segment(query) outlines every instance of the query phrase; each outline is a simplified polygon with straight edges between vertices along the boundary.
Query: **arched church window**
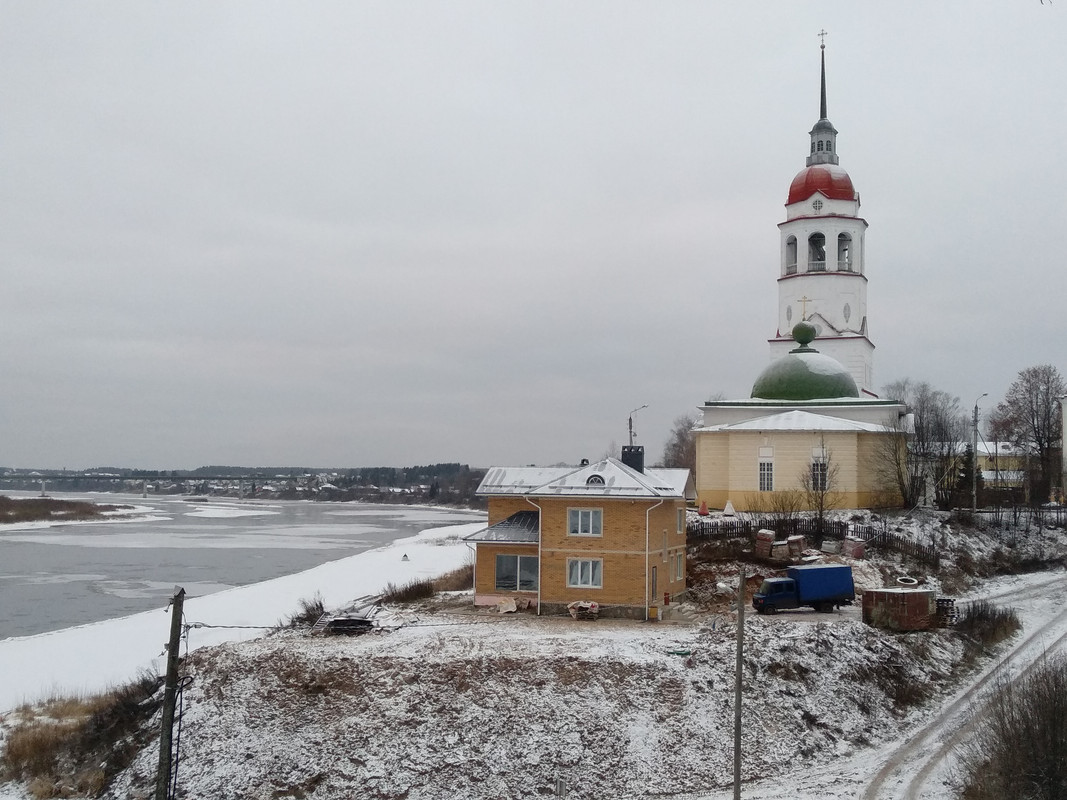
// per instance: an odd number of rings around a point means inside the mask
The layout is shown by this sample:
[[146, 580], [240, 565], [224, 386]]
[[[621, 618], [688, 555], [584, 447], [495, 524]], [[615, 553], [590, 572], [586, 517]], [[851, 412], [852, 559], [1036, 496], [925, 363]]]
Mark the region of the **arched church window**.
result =
[[823, 142], [820, 140], [817, 144], [817, 149], [819, 152], [823, 151]]
[[828, 152], [832, 152], [832, 142], [831, 140], [827, 140], [825, 144], [825, 151]]
[[808, 239], [808, 271], [826, 271], [826, 265], [825, 236], [821, 233], [812, 233]]
[[586, 481], [587, 485], [604, 485], [605, 483], [604, 479], [601, 475], [597, 474], [593, 474], [588, 477]]
[[846, 233], [841, 233], [838, 237], [838, 251], [837, 255], [838, 269], [842, 271], [852, 271], [852, 240], [850, 235]]
[[797, 273], [797, 241], [795, 236], [789, 236], [786, 241], [785, 273], [788, 275]]
[[811, 143], [811, 153], [815, 153], [816, 149], [816, 144], [813, 140]]

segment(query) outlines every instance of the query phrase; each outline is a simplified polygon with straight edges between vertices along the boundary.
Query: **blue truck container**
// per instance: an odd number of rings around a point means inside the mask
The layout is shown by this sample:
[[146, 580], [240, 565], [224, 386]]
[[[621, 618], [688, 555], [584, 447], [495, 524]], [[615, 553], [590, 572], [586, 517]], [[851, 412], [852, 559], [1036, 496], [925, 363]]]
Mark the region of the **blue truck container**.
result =
[[830, 612], [836, 607], [853, 604], [855, 591], [851, 566], [835, 564], [817, 564], [787, 568], [787, 577], [765, 579], [752, 601], [753, 607], [758, 613], [774, 614], [780, 609], [788, 609], [810, 606], [821, 612]]

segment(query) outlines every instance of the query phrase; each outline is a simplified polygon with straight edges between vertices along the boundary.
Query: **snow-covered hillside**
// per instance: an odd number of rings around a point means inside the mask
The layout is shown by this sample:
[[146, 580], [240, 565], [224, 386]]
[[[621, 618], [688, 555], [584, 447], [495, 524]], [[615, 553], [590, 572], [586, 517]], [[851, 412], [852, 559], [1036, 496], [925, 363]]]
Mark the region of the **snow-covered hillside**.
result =
[[[728, 605], [687, 608], [672, 621], [649, 623], [473, 613], [467, 596], [394, 612], [406, 624], [389, 632], [352, 638], [314, 636], [295, 630], [193, 650], [183, 664], [191, 683], [185, 693], [178, 780], [181, 798], [472, 798], [553, 796], [561, 779], [571, 798], [731, 797], [735, 618]], [[1064, 556], [1063, 531], [1018, 532], [973, 534], [959, 530], [935, 514], [893, 521], [900, 533], [942, 546], [947, 556], [941, 575], [957, 585], [976, 580], [971, 592], [1017, 608], [1025, 628], [1015, 640], [978, 657], [952, 629], [896, 635], [864, 626], [856, 606], [825, 615], [802, 611], [746, 618], [743, 720], [745, 798], [920, 798], [949, 800], [949, 762], [920, 760], [950, 746], [963, 714], [978, 695], [970, 685], [1000, 667], [1008, 671], [1059, 645], [1067, 631], [1067, 582], [1061, 569], [982, 581], [970, 577], [977, 565]], [[109, 792], [110, 798], [150, 797], [158, 755], [155, 747], [145, 748]], [[906, 571], [937, 587], [939, 579], [884, 553], [856, 565], [858, 585], [871, 586]], [[421, 540], [429, 550], [406, 548], [418, 562], [460, 563], [457, 540], [443, 530]], [[383, 582], [393, 561], [410, 571], [396, 545], [373, 556]], [[304, 576], [298, 596], [313, 594], [312, 577]], [[21, 797], [18, 787], [0, 788], [0, 798]], [[723, 564], [716, 577], [728, 584], [731, 565]], [[318, 577], [340, 579], [345, 571], [336, 567]], [[329, 599], [341, 596], [333, 585], [321, 587]], [[914, 775], [926, 769], [920, 794]]]

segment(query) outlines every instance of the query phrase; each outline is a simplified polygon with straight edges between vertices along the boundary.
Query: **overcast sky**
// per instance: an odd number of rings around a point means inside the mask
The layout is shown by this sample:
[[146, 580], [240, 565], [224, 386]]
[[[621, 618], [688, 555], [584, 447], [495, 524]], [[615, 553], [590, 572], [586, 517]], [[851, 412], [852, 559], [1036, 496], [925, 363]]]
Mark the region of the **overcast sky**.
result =
[[826, 28], [829, 107], [842, 163], [862, 197], [876, 388], [903, 377], [929, 381], [971, 405], [982, 391], [984, 410], [999, 400], [1020, 368], [1048, 362], [1067, 373], [1067, 110], [1067, 2], [647, 2], [26, 2], [0, 2], [0, 466], [188, 468], [209, 464], [352, 466], [462, 461], [473, 465], [575, 462], [626, 442], [628, 412], [634, 408], [637, 440], [656, 461], [673, 420], [715, 395], [747, 397], [776, 329], [779, 234], [789, 182], [803, 166], [819, 105], [819, 29]]

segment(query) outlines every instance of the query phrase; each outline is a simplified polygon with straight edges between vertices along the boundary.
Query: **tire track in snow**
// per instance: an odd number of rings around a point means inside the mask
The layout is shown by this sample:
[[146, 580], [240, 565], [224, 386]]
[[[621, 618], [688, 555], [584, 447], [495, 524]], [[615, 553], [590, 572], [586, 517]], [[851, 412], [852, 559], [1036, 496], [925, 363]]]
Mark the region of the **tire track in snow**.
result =
[[[1033, 656], [1017, 677], [1027, 674], [1040, 662], [1041, 656], [1063, 645], [1067, 638], [1067, 608], [1063, 608], [1005, 656], [928, 723], [921, 728], [896, 750], [860, 796], [861, 800], [881, 800], [889, 796], [882, 792], [889, 779], [901, 773], [893, 785], [898, 786], [907, 781], [905, 793], [893, 795], [908, 800], [919, 800], [921, 791], [935, 770], [939, 768], [970, 732], [971, 722], [965, 719], [966, 713], [975, 700], [990, 682], [1005, 674], [1026, 654]], [[1040, 599], [1047, 596], [1050, 585], [1057, 583], [1062, 590], [1062, 575], [1013, 595], [1014, 599]], [[1035, 654], [1030, 651], [1051, 635], [1057, 636], [1051, 645], [1045, 643]], [[1013, 593], [1007, 592], [989, 596], [1000, 598]], [[940, 740], [942, 744], [929, 752]]]

